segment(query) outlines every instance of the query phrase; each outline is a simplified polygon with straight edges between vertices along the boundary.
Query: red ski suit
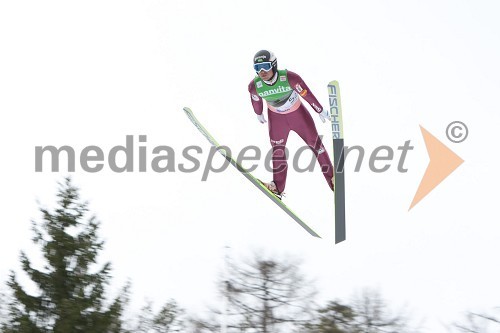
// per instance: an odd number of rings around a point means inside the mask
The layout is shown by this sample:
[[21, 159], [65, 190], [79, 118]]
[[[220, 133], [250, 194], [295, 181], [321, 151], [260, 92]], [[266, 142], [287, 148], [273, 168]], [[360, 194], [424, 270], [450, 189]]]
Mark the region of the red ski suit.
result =
[[[333, 189], [332, 179], [333, 177], [333, 167], [328, 154], [319, 136], [313, 120], [309, 112], [301, 102], [299, 98], [292, 108], [288, 111], [281, 113], [268, 106], [267, 105], [270, 142], [273, 150], [272, 158], [273, 162], [273, 179], [280, 193], [285, 189], [288, 166], [285, 153], [285, 148], [289, 132], [292, 130], [298, 134], [313, 151], [329, 186]], [[309, 103], [318, 114], [324, 109], [320, 104], [299, 75], [287, 70], [288, 81], [291, 87], [305, 100]], [[250, 94], [252, 105], [256, 114], [259, 115], [263, 113], [263, 100], [257, 93], [254, 80], [252, 80], [248, 86]]]

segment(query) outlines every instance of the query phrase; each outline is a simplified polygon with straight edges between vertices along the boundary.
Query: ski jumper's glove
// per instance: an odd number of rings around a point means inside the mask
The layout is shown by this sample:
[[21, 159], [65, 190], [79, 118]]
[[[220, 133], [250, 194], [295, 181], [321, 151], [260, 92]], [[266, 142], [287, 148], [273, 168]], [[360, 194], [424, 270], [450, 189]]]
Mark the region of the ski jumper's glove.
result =
[[323, 123], [325, 123], [326, 119], [328, 119], [328, 121], [331, 121], [331, 116], [328, 109], [323, 108], [323, 109], [319, 115], [320, 118]]
[[260, 123], [263, 124], [267, 122], [265, 118], [264, 113], [259, 114], [261, 115], [257, 115], [257, 117]]

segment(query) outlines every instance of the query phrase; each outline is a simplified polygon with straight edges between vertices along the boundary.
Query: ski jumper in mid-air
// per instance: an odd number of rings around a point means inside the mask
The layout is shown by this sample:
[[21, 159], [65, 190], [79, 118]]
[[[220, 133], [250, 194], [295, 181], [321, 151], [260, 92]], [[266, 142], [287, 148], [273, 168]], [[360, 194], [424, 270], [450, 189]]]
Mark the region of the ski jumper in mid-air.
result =
[[313, 120], [309, 112], [302, 103], [300, 97], [307, 101], [318, 114], [324, 123], [326, 119], [330, 120], [329, 110], [322, 107], [300, 76], [290, 71], [277, 69], [277, 60], [273, 53], [267, 50], [261, 50], [254, 55], [254, 69], [257, 75], [250, 83], [248, 87], [253, 108], [261, 124], [266, 122], [263, 110], [263, 99], [266, 101], [268, 112], [270, 142], [272, 147], [273, 175], [273, 180], [268, 183], [262, 182], [268, 189], [280, 198], [285, 188], [288, 167], [286, 159], [285, 148], [290, 130], [297, 133], [313, 151], [330, 188], [334, 189], [333, 181], [334, 171], [330, 158], [319, 136]]

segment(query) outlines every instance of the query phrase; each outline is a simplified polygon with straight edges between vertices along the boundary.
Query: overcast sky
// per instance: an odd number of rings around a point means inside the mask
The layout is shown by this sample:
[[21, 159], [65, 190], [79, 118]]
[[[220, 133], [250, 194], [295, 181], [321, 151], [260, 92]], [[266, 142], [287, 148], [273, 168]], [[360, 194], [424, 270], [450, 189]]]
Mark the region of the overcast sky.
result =
[[[408, 304], [416, 318], [424, 319], [429, 332], [446, 332], [444, 327], [467, 310], [485, 311], [500, 305], [498, 257], [500, 228], [498, 214], [498, 144], [500, 73], [500, 4], [496, 1], [250, 1], [5, 1], [0, 4], [0, 143], [3, 151], [0, 166], [0, 201], [2, 205], [0, 282], [4, 282], [10, 269], [19, 269], [19, 251], [25, 248], [34, 259], [39, 255], [31, 243], [30, 220], [39, 218], [37, 202], [53, 207], [57, 181], [70, 174], [102, 224], [101, 233], [107, 244], [101, 259], [111, 261], [116, 289], [130, 278], [135, 306], [147, 298], [159, 303], [173, 297], [189, 309], [202, 310], [206, 304], [218, 303], [214, 285], [223, 262], [224, 246], [229, 246], [235, 259], [259, 249], [271, 256], [293, 255], [304, 259], [304, 272], [316, 279], [321, 299], [346, 298], [363, 287], [378, 288], [393, 306]], [[35, 146], [72, 146], [78, 155], [86, 146], [97, 145], [107, 154], [113, 146], [124, 145], [127, 135], [133, 135], [137, 155], [140, 135], [147, 135], [146, 149], [150, 163], [154, 146], [167, 145], [175, 150], [175, 163], [191, 164], [181, 155], [184, 148], [196, 144], [204, 150], [198, 157], [204, 168], [210, 146], [184, 114], [181, 107], [189, 106], [217, 140], [237, 152], [251, 144], [265, 151], [269, 149], [267, 126], [257, 122], [246, 87], [253, 77], [252, 58], [255, 52], [268, 47], [278, 58], [278, 65], [300, 74], [324, 107], [328, 104], [326, 84], [331, 80], [340, 81], [346, 146], [361, 145], [367, 152], [359, 172], [355, 172], [355, 153], [346, 162], [347, 241], [334, 246], [333, 196], [318, 169], [309, 174], [289, 170], [286, 203], [324, 238], [313, 239], [234, 169], [211, 175], [202, 183], [202, 171], [156, 173], [148, 166], [147, 172], [135, 172], [114, 174], [106, 163], [102, 172], [86, 173], [77, 162], [76, 172], [50, 172], [48, 163], [43, 172], [35, 172]], [[466, 161], [411, 211], [407, 211], [429, 160], [419, 128], [420, 124]], [[367, 156], [378, 146], [387, 145], [395, 149], [409, 139], [414, 147], [405, 161], [408, 172], [398, 173], [396, 160], [385, 174], [369, 171]], [[444, 132], [448, 124], [457, 120], [464, 122], [470, 131], [466, 142], [451, 143]], [[330, 128], [312, 114], [331, 156], [332, 146]], [[292, 153], [304, 144], [292, 133], [288, 145]], [[272, 175], [261, 165], [254, 174], [268, 181]]]

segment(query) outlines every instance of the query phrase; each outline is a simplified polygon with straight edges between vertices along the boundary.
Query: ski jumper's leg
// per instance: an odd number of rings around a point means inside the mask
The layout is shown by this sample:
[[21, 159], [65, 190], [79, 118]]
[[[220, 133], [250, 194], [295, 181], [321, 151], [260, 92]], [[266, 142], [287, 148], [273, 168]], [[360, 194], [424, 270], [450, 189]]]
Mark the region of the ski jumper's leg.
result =
[[294, 130], [306, 143], [312, 150], [316, 157], [325, 178], [329, 186], [333, 191], [333, 185], [332, 180], [334, 173], [334, 169], [332, 163], [319, 135], [315, 126], [314, 121], [305, 106], [301, 105], [295, 112], [288, 114], [288, 121], [292, 130]]
[[273, 179], [279, 192], [283, 193], [286, 183], [287, 171], [288, 167], [286, 157], [286, 152], [285, 148], [290, 130], [289, 124], [287, 120], [287, 115], [277, 113], [272, 111], [268, 111], [269, 136], [272, 149], [273, 175]]

